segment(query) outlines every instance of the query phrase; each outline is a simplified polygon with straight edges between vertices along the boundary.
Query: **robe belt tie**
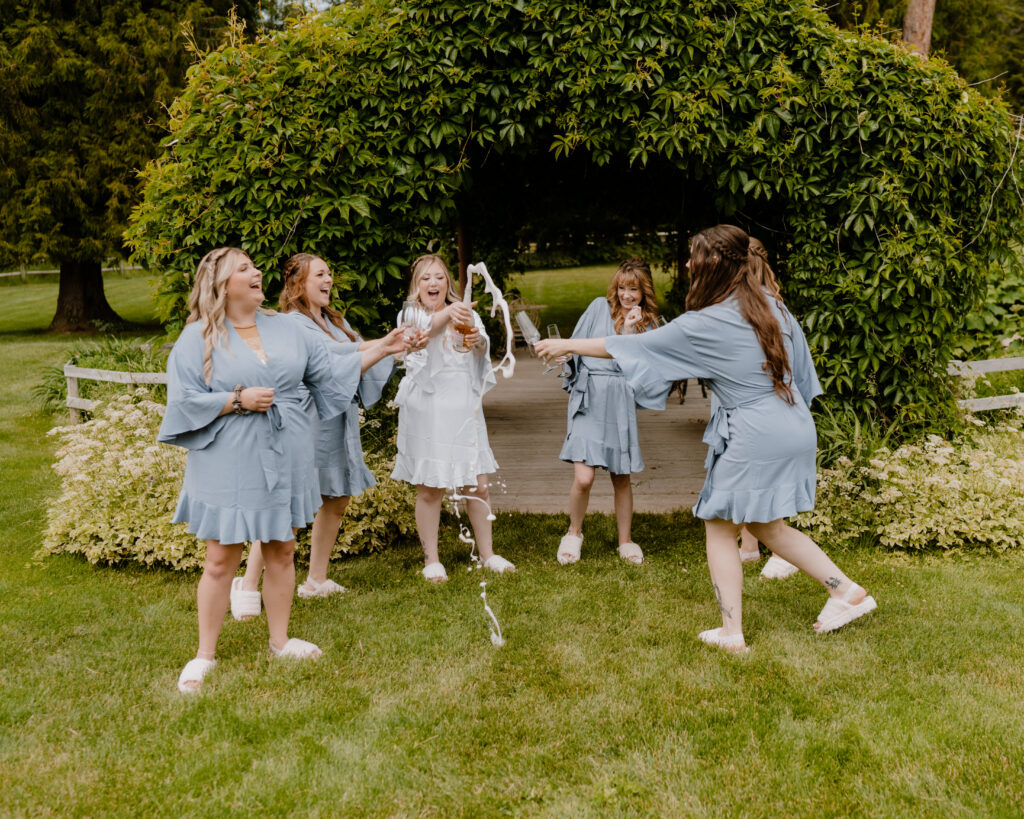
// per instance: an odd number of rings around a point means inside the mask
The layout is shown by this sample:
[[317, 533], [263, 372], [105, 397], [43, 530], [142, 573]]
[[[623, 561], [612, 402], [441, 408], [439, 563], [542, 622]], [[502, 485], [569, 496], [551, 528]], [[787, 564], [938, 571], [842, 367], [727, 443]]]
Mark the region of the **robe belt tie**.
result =
[[731, 414], [738, 409], [752, 406], [759, 403], [769, 396], [759, 396], [758, 398], [729, 407], [718, 405], [711, 417], [703, 434], [702, 440], [708, 447], [708, 451], [705, 461], [705, 469], [710, 472], [716, 461], [726, 451], [731, 433], [730, 422]]
[[293, 398], [281, 398], [277, 397], [257, 425], [257, 436], [259, 444], [259, 456], [267, 489], [272, 492], [279, 483], [284, 464], [285, 451], [280, 433], [285, 428], [285, 420], [282, 408], [287, 412], [293, 408], [299, 412], [303, 412], [303, 402], [301, 397], [297, 396]]

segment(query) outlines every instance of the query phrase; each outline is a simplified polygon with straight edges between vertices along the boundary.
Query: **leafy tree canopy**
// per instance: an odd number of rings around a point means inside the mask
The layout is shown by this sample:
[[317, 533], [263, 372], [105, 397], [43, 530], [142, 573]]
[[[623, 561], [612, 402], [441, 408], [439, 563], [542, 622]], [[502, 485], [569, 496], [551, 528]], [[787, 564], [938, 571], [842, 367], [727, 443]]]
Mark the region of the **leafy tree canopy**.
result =
[[188, 62], [182, 27], [188, 24], [200, 43], [220, 39], [231, 3], [226, 1], [165, 0], [161, 2], [26, 0], [0, 0], [0, 245], [0, 267], [20, 262], [46, 262], [61, 265], [61, 301], [74, 283], [78, 305], [63, 304], [75, 315], [58, 315], [54, 326], [72, 330], [92, 319], [116, 319], [103, 297], [100, 263], [121, 251], [126, 218], [135, 201], [138, 171], [157, 151], [165, 109], [180, 89]]
[[434, 239], [449, 241], [458, 227], [497, 245], [559, 202], [606, 196], [637, 222], [672, 224], [683, 234], [712, 221], [736, 220], [764, 239], [777, 256], [787, 300], [804, 322], [828, 394], [863, 413], [927, 420], [949, 405], [943, 370], [965, 314], [1022, 223], [1020, 201], [1008, 180], [1016, 127], [1001, 104], [978, 96], [942, 61], [924, 61], [882, 38], [837, 30], [813, 3], [746, 0], [612, 2], [480, 0], [366, 0], [305, 19], [283, 32], [216, 50], [191, 69], [186, 90], [174, 105], [165, 153], [145, 171], [146, 193], [128, 234], [140, 258], [163, 272], [166, 316], [181, 322], [192, 272], [201, 255], [215, 245], [242, 245], [272, 278], [283, 257], [302, 248], [324, 255], [342, 279], [345, 300], [367, 319], [400, 297], [404, 267]]

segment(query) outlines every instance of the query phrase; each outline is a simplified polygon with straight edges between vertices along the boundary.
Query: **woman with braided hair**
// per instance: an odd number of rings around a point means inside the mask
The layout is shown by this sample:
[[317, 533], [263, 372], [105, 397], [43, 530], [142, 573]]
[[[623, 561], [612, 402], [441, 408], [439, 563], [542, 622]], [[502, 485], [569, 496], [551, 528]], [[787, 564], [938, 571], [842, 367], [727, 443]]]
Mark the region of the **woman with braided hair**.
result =
[[[206, 674], [213, 668], [216, 645], [228, 606], [231, 581], [241, 559], [244, 541], [261, 540], [266, 564], [263, 598], [267, 613], [271, 652], [278, 657], [317, 658], [321, 651], [312, 643], [287, 636], [294, 585], [294, 529], [309, 524], [321, 501], [314, 466], [312, 430], [300, 386], [309, 391], [321, 418], [329, 419], [347, 410], [359, 384], [360, 373], [391, 351], [389, 344], [344, 356], [331, 356], [324, 344], [286, 316], [263, 312], [262, 274], [242, 250], [221, 247], [207, 254], [198, 265], [189, 302], [190, 316], [168, 359], [167, 407], [157, 439], [189, 450], [174, 522], [187, 522], [189, 531], [207, 542], [205, 562], [197, 593], [199, 641], [196, 657], [187, 663], [177, 682], [182, 694], [198, 691]], [[401, 333], [395, 333], [396, 350], [405, 345]]]
[[698, 635], [702, 641], [731, 652], [747, 651], [742, 629], [742, 568], [735, 540], [742, 525], [769, 548], [824, 585], [830, 596], [813, 627], [819, 633], [831, 632], [875, 609], [875, 600], [838, 568], [810, 538], [785, 524], [785, 518], [814, 508], [816, 433], [808, 405], [821, 391], [804, 335], [780, 299], [763, 286], [761, 267], [744, 230], [726, 224], [704, 230], [692, 239], [687, 311], [668, 325], [640, 335], [588, 339], [544, 340], [535, 347], [545, 359], [571, 354], [615, 358], [633, 388], [638, 405], [662, 410], [671, 382], [686, 378], [704, 378], [719, 402], [703, 438], [709, 446], [706, 480], [693, 513], [705, 521], [708, 565], [723, 624]]
[[[749, 242], [750, 256], [749, 260], [752, 265], [760, 268], [760, 282], [772, 298], [781, 299], [780, 288], [774, 272], [769, 263], [766, 249], [761, 241], [751, 236]], [[761, 572], [761, 576], [767, 579], [786, 579], [798, 571], [797, 567], [775, 554], [771, 554]], [[740, 538], [740, 555], [742, 563], [755, 562], [760, 559], [759, 543], [756, 537], [744, 525]], [[712, 393], [712, 415], [715, 410], [715, 397]]]

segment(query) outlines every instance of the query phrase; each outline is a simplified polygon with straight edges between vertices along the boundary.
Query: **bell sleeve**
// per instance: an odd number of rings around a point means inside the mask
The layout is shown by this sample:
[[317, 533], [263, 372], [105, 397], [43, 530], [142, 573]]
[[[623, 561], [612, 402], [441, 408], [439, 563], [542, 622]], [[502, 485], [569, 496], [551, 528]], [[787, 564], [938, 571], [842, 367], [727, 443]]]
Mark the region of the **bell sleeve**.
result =
[[362, 357], [354, 345], [349, 353], [329, 352], [327, 346], [329, 339], [319, 339], [307, 332], [300, 330], [299, 339], [306, 345], [307, 357], [303, 382], [311, 394], [320, 420], [327, 420], [343, 413], [349, 408], [360, 384]]
[[185, 328], [171, 352], [167, 366], [167, 406], [157, 437], [157, 441], [193, 450], [201, 450], [212, 442], [223, 423], [222, 410], [231, 396], [230, 392], [212, 390], [202, 377], [204, 347], [198, 323]]
[[[472, 365], [474, 369], [474, 386], [479, 396], [486, 393], [496, 385], [497, 381], [491, 361], [490, 352], [490, 340], [482, 321], [479, 315], [474, 314], [474, 323], [484, 342], [484, 350], [472, 350], [468, 355], [473, 356]], [[455, 355], [465, 355], [457, 353]]]
[[685, 313], [669, 324], [641, 334], [609, 336], [605, 338], [606, 351], [614, 358], [633, 390], [637, 405], [647, 409], [664, 410], [669, 390], [675, 381], [691, 378], [709, 377], [709, 373], [690, 337], [698, 320], [695, 313]]

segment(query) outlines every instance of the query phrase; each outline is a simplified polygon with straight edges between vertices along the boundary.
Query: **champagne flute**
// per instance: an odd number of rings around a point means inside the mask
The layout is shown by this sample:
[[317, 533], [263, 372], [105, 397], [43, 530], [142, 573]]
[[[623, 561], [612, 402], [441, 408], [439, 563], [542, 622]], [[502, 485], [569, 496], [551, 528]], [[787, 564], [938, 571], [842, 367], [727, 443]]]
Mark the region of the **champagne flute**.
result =
[[[425, 319], [429, 322], [429, 316], [417, 300], [406, 300], [399, 315], [400, 325], [403, 329], [405, 339], [408, 343], [414, 340], [419, 329], [423, 328]], [[405, 355], [403, 355], [402, 363], [405, 364]]]
[[[546, 373], [558, 369], [559, 377], [565, 378], [571, 374], [568, 368], [566, 357], [562, 356], [556, 360], [557, 367], [554, 365], [548, 365], [544, 372]], [[550, 324], [546, 327], [548, 338], [557, 339], [561, 338], [559, 329], [557, 324]]]

